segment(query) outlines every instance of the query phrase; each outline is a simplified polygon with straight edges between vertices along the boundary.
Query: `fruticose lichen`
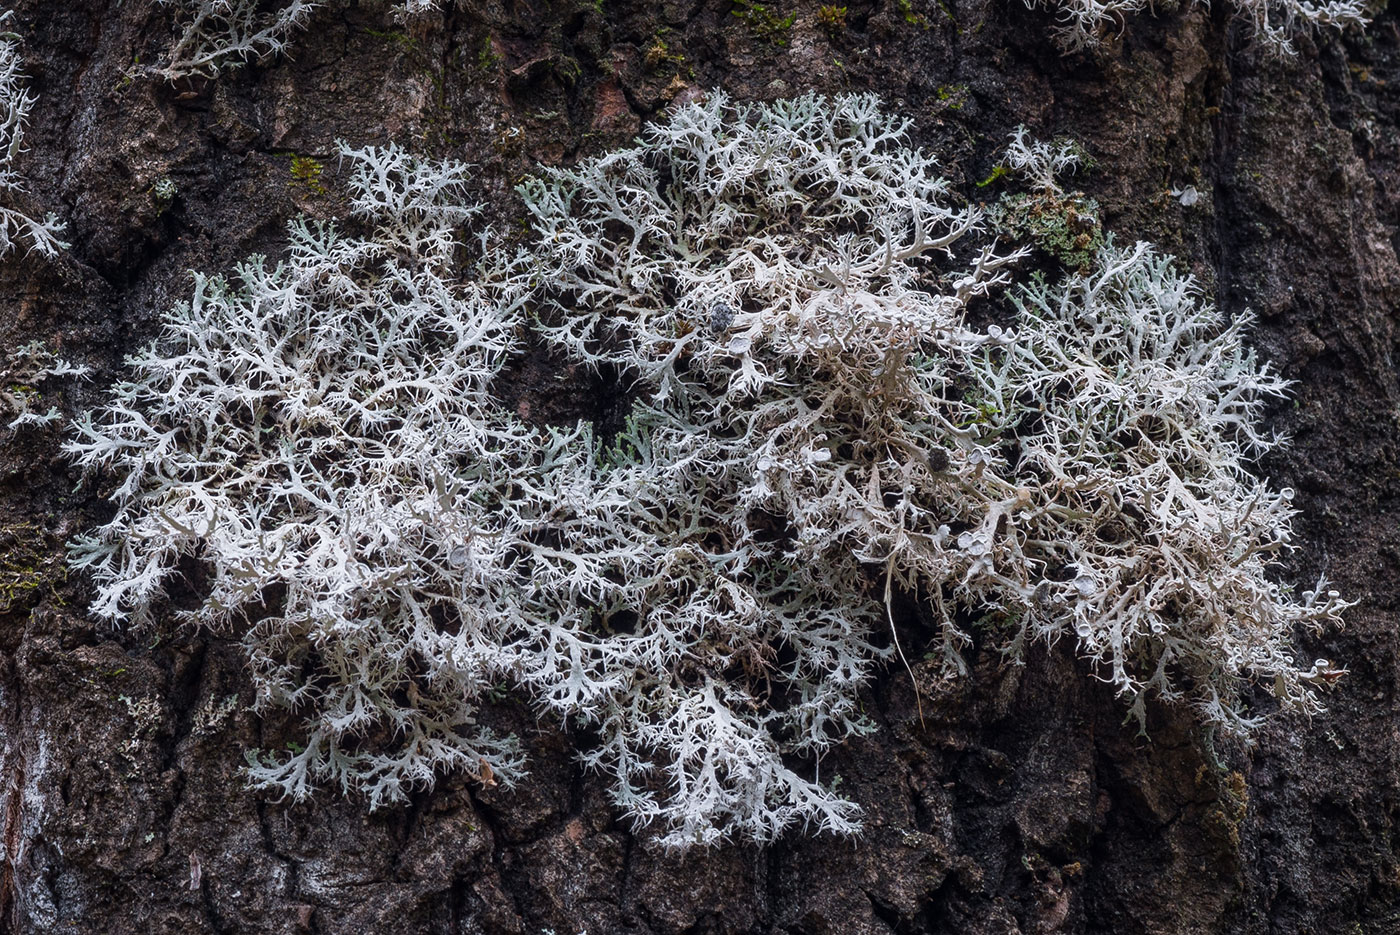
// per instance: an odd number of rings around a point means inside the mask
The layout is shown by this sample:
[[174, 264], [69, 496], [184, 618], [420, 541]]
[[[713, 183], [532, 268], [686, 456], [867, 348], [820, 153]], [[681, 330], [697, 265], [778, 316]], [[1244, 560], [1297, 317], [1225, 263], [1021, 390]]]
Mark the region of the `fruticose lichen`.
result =
[[16, 198], [25, 194], [25, 180], [15, 167], [15, 160], [25, 149], [23, 143], [26, 125], [37, 97], [24, 86], [18, 35], [4, 29], [11, 21], [14, 11], [2, 11], [0, 15], [0, 259], [12, 251], [19, 242], [28, 241], [30, 249], [51, 257], [67, 246], [60, 238], [65, 226], [52, 212], [38, 221], [15, 205]]
[[[270, 4], [251, 0], [155, 0], [174, 11], [176, 39], [155, 72], [168, 80], [215, 75], [224, 70], [254, 61], [263, 61], [285, 51], [293, 34], [306, 26], [314, 11], [335, 0], [276, 0]], [[1359, 0], [1239, 0], [1237, 7], [1263, 45], [1278, 54], [1291, 54], [1293, 37], [1301, 30], [1365, 24], [1365, 5]], [[1148, 0], [1025, 0], [1027, 6], [1052, 8], [1060, 19], [1051, 36], [1064, 51], [1076, 51], [1100, 45], [1106, 32], [1122, 29], [1127, 17], [1149, 9]], [[743, 0], [734, 0], [733, 15], [743, 20], [756, 37], [775, 46], [786, 46], [796, 13], [781, 16], [765, 4]], [[833, 36], [844, 28], [845, 7], [823, 6], [817, 11], [817, 24]], [[440, 7], [440, 0], [397, 0], [391, 7], [398, 17], [420, 15]], [[896, 0], [896, 12], [905, 22], [929, 28], [927, 17], [914, 12], [908, 0]]]
[[[1277, 55], [1293, 54], [1293, 41], [1300, 32], [1328, 27], [1342, 30], [1349, 26], [1364, 26], [1366, 5], [1359, 0], [1237, 0], [1236, 8], [1263, 47]], [[1150, 0], [1025, 0], [1027, 7], [1044, 7], [1056, 11], [1059, 23], [1054, 30], [1054, 39], [1064, 50], [1072, 52], [1098, 46], [1108, 32], [1122, 30], [1127, 17], [1151, 9]]]
[[[304, 747], [250, 764], [253, 784], [299, 799], [326, 783], [391, 803], [448, 768], [510, 785], [524, 770], [519, 745], [479, 724], [478, 701], [503, 682], [555, 722], [589, 729], [582, 762], [611, 777], [615, 804], [636, 823], [660, 822], [668, 845], [771, 839], [794, 824], [845, 834], [859, 829], [858, 808], [811, 777], [810, 760], [874, 725], [862, 715], [861, 691], [894, 651], [894, 596], [919, 602], [949, 678], [966, 671], [962, 652], [975, 638], [1018, 661], [1033, 640], [1072, 639], [1092, 670], [1140, 708], [1149, 693], [1187, 702], [1218, 726], [1244, 732], [1261, 716], [1239, 693], [1256, 682], [1293, 710], [1319, 711], [1314, 685], [1338, 674], [1328, 662], [1296, 666], [1288, 643], [1295, 628], [1334, 624], [1344, 602], [1323, 584], [1296, 597], [1268, 577], [1269, 562], [1290, 544], [1290, 495], [1250, 476], [1247, 460], [1277, 442], [1258, 428], [1262, 404], [1286, 384], [1243, 347], [1244, 319], [1226, 323], [1174, 264], [1147, 245], [1104, 245], [1084, 273], [1012, 283], [1022, 255], [985, 240], [983, 213], [954, 196], [934, 157], [908, 145], [908, 122], [886, 115], [871, 95], [739, 106], [716, 94], [650, 126], [634, 146], [545, 173], [522, 188], [534, 236], [516, 252], [473, 223], [465, 165], [417, 159], [397, 149], [343, 148], [355, 221], [346, 228], [297, 220], [283, 262], [253, 257], [228, 277], [201, 277], [104, 407], [82, 419], [67, 450], [89, 471], [109, 479], [116, 515], [74, 547], [97, 583], [96, 615], [116, 621], [166, 614], [243, 638], [260, 709], [285, 708], [305, 719]], [[634, 401], [623, 431], [602, 439], [591, 424], [529, 425], [503, 403], [502, 371], [529, 344], [616, 379]], [[208, 591], [194, 611], [175, 612], [161, 596], [185, 556], [208, 568]], [[971, 632], [965, 620], [992, 612], [1007, 624], [996, 632]], [[971, 303], [1002, 311], [1002, 325], [971, 325]]]
[[[319, 0], [280, 0], [272, 4], [248, 0], [155, 0], [159, 5], [173, 8], [177, 37], [165, 56], [165, 64], [154, 71], [168, 80], [200, 76], [211, 77], [226, 69], [271, 58], [285, 51], [293, 33], [305, 27], [314, 11], [325, 4]], [[419, 15], [438, 8], [438, 0], [398, 0], [393, 6], [398, 15]]]
[[56, 380], [68, 377], [87, 378], [91, 369], [82, 365], [75, 365], [57, 357], [41, 342], [36, 341], [15, 347], [0, 354], [0, 429], [12, 431], [28, 426], [37, 426], [60, 422], [61, 418], [58, 408], [51, 405], [40, 411], [41, 404], [45, 393], [43, 387]]

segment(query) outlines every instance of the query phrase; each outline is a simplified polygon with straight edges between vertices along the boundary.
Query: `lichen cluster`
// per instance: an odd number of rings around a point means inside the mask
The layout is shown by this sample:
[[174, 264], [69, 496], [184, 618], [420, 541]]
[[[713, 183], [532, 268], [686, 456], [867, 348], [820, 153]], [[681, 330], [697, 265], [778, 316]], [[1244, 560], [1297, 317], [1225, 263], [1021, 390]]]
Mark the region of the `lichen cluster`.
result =
[[[165, 63], [154, 71], [168, 80], [199, 76], [212, 77], [224, 70], [255, 61], [263, 61], [284, 52], [293, 34], [306, 26], [313, 13], [324, 4], [321, 0], [283, 0], [270, 4], [249, 0], [155, 0], [159, 5], [170, 8], [175, 20], [176, 38], [164, 55]], [[399, 0], [393, 5], [398, 15], [417, 15], [437, 8], [438, 0]]]
[[58, 408], [51, 405], [40, 411], [45, 393], [44, 386], [60, 379], [70, 377], [87, 378], [91, 372], [88, 367], [74, 364], [59, 358], [43, 343], [35, 341], [20, 345], [0, 354], [0, 428], [13, 431], [25, 426], [37, 426], [60, 422], [61, 418]]
[[3, 30], [13, 17], [13, 11], [0, 11], [0, 258], [11, 252], [19, 243], [28, 241], [30, 249], [51, 257], [68, 245], [59, 240], [65, 226], [53, 213], [37, 220], [19, 206], [17, 201], [26, 194], [25, 180], [15, 165], [16, 158], [25, 151], [24, 136], [27, 122], [37, 97], [25, 87], [18, 35]]
[[[294, 33], [306, 26], [313, 13], [329, 0], [277, 0], [273, 4], [250, 0], [154, 0], [159, 5], [172, 10], [176, 37], [154, 72], [169, 80], [216, 75], [221, 71], [255, 61], [265, 60], [285, 51]], [[1365, 5], [1359, 0], [1239, 0], [1237, 7], [1259, 41], [1275, 54], [1292, 54], [1292, 41], [1300, 31], [1325, 27], [1365, 26]], [[1149, 10], [1148, 0], [1026, 0], [1027, 6], [1054, 9], [1059, 20], [1051, 37], [1064, 51], [1073, 52], [1100, 45], [1108, 32], [1123, 30], [1127, 17]], [[782, 15], [767, 5], [749, 0], [735, 0], [732, 15], [742, 21], [754, 37], [773, 46], [787, 46], [797, 13]], [[846, 8], [827, 5], [816, 11], [815, 24], [834, 37], [845, 29]], [[419, 15], [438, 8], [440, 0], [398, 0], [390, 6], [398, 17]], [[897, 12], [907, 22], [929, 28], [925, 16], [915, 13], [907, 0], [897, 0]]]
[[[558, 723], [588, 728], [583, 763], [610, 776], [619, 810], [679, 847], [737, 835], [764, 841], [797, 824], [848, 834], [859, 826], [857, 808], [814, 778], [809, 761], [872, 726], [861, 714], [860, 690], [896, 648], [890, 619], [896, 594], [920, 604], [950, 678], [975, 638], [1019, 661], [1032, 641], [1066, 639], [1138, 709], [1148, 693], [1186, 701], [1224, 729], [1248, 730], [1260, 713], [1240, 700], [1240, 687], [1257, 682], [1292, 709], [1318, 711], [1313, 684], [1336, 674], [1328, 662], [1296, 666], [1287, 644], [1294, 627], [1333, 624], [1344, 603], [1323, 584], [1296, 597], [1267, 576], [1270, 560], [1289, 545], [1290, 497], [1249, 476], [1247, 459], [1277, 442], [1258, 430], [1261, 402], [1285, 389], [1183, 274], [1147, 245], [1102, 247], [1087, 268], [1051, 282], [1013, 275], [1024, 254], [989, 243], [981, 210], [958, 200], [936, 163], [870, 95], [737, 106], [717, 94], [649, 127], [635, 145], [541, 175], [521, 187], [534, 233], [514, 251], [473, 223], [465, 165], [419, 160], [397, 149], [344, 149], [355, 221], [346, 228], [296, 221], [283, 262], [254, 257], [226, 277], [201, 277], [105, 407], [82, 419], [68, 452], [110, 481], [116, 516], [78, 544], [75, 561], [97, 580], [96, 614], [114, 621], [172, 612], [160, 601], [182, 557], [207, 566], [209, 587], [189, 621], [242, 636], [262, 709], [284, 707], [305, 719], [304, 746], [251, 763], [255, 784], [298, 798], [327, 783], [389, 802], [448, 768], [511, 784], [524, 768], [517, 744], [478, 723], [480, 699], [504, 684]], [[615, 379], [633, 402], [624, 430], [604, 438], [592, 424], [530, 425], [503, 403], [502, 372], [528, 344]], [[1054, 176], [1054, 152], [1024, 147], [1026, 177]], [[974, 632], [967, 620], [993, 612], [1006, 626]]]
[[[1237, 0], [1235, 7], [1263, 48], [1277, 55], [1289, 55], [1294, 52], [1293, 41], [1300, 32], [1329, 27], [1340, 30], [1353, 26], [1360, 27], [1366, 24], [1366, 4], [1358, 0]], [[1056, 12], [1058, 23], [1053, 32], [1055, 41], [1064, 51], [1072, 52], [1095, 48], [1102, 43], [1106, 35], [1115, 32], [1121, 33], [1128, 17], [1152, 9], [1149, 0], [1025, 0], [1027, 6], [1048, 8]]]

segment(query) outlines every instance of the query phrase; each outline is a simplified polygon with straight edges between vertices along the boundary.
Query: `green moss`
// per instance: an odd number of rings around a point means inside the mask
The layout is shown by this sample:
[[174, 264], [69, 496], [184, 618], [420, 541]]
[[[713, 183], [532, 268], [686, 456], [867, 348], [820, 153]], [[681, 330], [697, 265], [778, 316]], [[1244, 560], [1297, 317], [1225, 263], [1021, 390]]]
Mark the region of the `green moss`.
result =
[[976, 183], [977, 188], [985, 188], [1002, 178], [1011, 175], [1010, 170], [1004, 165], [998, 164], [993, 169], [989, 175], [984, 179]]
[[913, 11], [911, 0], [895, 0], [895, 8], [897, 13], [906, 23], [919, 26], [926, 31], [930, 26], [929, 20], [922, 14]]
[[325, 194], [328, 190], [322, 181], [324, 165], [314, 158], [309, 156], [294, 154], [291, 157], [291, 178], [288, 186], [300, 186], [317, 195]]
[[66, 578], [66, 566], [59, 557], [44, 550], [45, 534], [40, 528], [30, 522], [0, 527], [0, 614], [29, 605], [39, 591], [47, 589], [52, 594], [54, 587]]
[[937, 100], [946, 104], [948, 109], [954, 111], [961, 110], [967, 102], [969, 91], [968, 86], [963, 84], [954, 84], [952, 85], [940, 86], [936, 89], [935, 94]]
[[845, 34], [847, 27], [847, 16], [848, 10], [847, 6], [824, 5], [817, 10], [817, 24], [829, 37], [834, 40]]
[[383, 31], [372, 29], [364, 29], [363, 32], [367, 35], [399, 46], [407, 50], [416, 51], [420, 45], [417, 40], [400, 31]]
[[655, 72], [674, 72], [678, 74], [687, 69], [686, 59], [683, 53], [666, 40], [672, 34], [669, 28], [661, 28], [654, 36], [651, 44], [646, 51], [644, 60], [648, 70]]
[[959, 428], [967, 428], [974, 425], [985, 427], [993, 426], [1003, 420], [1004, 414], [999, 404], [993, 401], [984, 398], [974, 391], [969, 390], [964, 396], [964, 400], [974, 411], [958, 421]]
[[796, 20], [796, 13], [780, 16], [765, 5], [751, 0], [733, 0], [735, 9], [731, 9], [731, 14], [745, 22], [752, 33], [761, 40], [778, 47], [785, 47], [789, 44], [787, 34]]
[[129, 88], [134, 82], [135, 78], [140, 66], [141, 58], [139, 53], [134, 55], [130, 67], [114, 85], [112, 89], [114, 93], [122, 92]]
[[582, 68], [580, 64], [575, 58], [566, 55], [560, 57], [555, 61], [553, 69], [555, 76], [567, 87], [573, 88], [582, 75]]
[[491, 35], [483, 36], [477, 55], [477, 66], [484, 71], [496, 71], [502, 63], [501, 57], [496, 53], [494, 44]]
[[23, 406], [31, 405], [39, 400], [41, 393], [36, 387], [26, 383], [11, 383], [6, 388], [8, 394], [12, 396], [16, 402]]

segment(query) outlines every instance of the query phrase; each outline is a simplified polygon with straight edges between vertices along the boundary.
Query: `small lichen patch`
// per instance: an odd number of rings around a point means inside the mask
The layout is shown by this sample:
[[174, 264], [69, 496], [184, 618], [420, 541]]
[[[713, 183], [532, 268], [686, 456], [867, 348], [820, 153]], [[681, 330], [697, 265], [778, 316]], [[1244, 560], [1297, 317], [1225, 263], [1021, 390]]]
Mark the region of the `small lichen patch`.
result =
[[1062, 194], [1030, 193], [1005, 194], [988, 211], [990, 224], [1016, 242], [1031, 242], [1070, 269], [1085, 270], [1104, 244], [1104, 232], [1098, 216], [1098, 203], [1079, 192]]
[[53, 405], [44, 406], [47, 389], [63, 378], [87, 378], [91, 372], [87, 366], [72, 364], [55, 356], [43, 342], [35, 341], [16, 347], [0, 356], [0, 438], [5, 430], [13, 432], [23, 427], [48, 425], [60, 421], [59, 409]]

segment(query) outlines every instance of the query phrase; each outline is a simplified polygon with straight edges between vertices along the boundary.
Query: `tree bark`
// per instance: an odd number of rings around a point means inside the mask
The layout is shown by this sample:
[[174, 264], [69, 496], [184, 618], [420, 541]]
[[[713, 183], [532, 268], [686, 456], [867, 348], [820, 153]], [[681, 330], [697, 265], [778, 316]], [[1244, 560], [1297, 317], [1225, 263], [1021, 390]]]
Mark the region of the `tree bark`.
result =
[[[1147, 738], [1122, 723], [1127, 710], [1065, 643], [1036, 647], [1020, 669], [974, 649], [970, 677], [935, 694], [921, 648], [934, 631], [913, 613], [899, 624], [914, 670], [890, 667], [869, 690], [865, 708], [881, 728], [823, 761], [867, 815], [864, 836], [850, 841], [792, 833], [776, 844], [667, 854], [613, 812], [602, 779], [580, 773], [568, 737], [507, 698], [486, 714], [527, 741], [532, 774], [511, 792], [448, 776], [407, 806], [376, 811], [329, 791], [293, 807], [243, 789], [243, 750], [270, 744], [281, 728], [245, 711], [251, 699], [237, 642], [168, 625], [115, 630], [87, 616], [88, 582], [64, 571], [64, 540], [103, 515], [103, 503], [59, 454], [60, 427], [0, 436], [0, 932], [185, 933], [892, 933], [1376, 933], [1400, 931], [1396, 685], [1400, 386], [1394, 361], [1400, 270], [1395, 251], [1400, 189], [1400, 37], [1395, 10], [1378, 10], [1367, 32], [1300, 37], [1296, 57], [1278, 59], [1256, 45], [1226, 5], [1172, 4], [1130, 19], [1099, 51], [1063, 57], [1048, 38], [1055, 15], [1005, 1], [851, 0], [843, 25], [823, 26], [812, 0], [770, 3], [792, 25], [763, 28], [727, 0], [468, 2], [402, 25], [374, 3], [327, 3], [283, 57], [218, 77], [169, 83], [141, 71], [170, 43], [168, 15], [155, 3], [19, 0], [14, 20], [37, 101], [21, 161], [33, 202], [68, 218], [71, 249], [55, 261], [13, 255], [0, 262], [0, 352], [36, 339], [97, 370], [54, 400], [69, 415], [93, 405], [166, 310], [189, 292], [188, 270], [220, 271], [253, 252], [277, 253], [287, 219], [338, 215], [335, 142], [398, 144], [473, 162], [495, 225], [510, 230], [524, 215], [511, 187], [522, 174], [624, 144], [675, 97], [720, 88], [739, 100], [875, 89], [976, 201], [1013, 127], [1079, 139], [1098, 163], [1077, 178], [1119, 240], [1151, 239], [1212, 288], [1226, 313], [1258, 312], [1252, 343], [1298, 385], [1270, 422], [1295, 440], [1259, 470], [1297, 493], [1299, 544], [1281, 577], [1303, 584], [1324, 572], [1357, 604], [1342, 631], [1301, 639], [1299, 658], [1336, 658], [1350, 669], [1320, 719], [1273, 718], [1249, 748], [1211, 738], [1184, 707], [1152, 706]], [[540, 419], [593, 414], [591, 388], [556, 379], [548, 361], [529, 359], [511, 390]], [[295, 157], [324, 167], [321, 182], [292, 166]], [[1190, 185], [1203, 196], [1191, 206], [1170, 193]], [[194, 567], [175, 601], [199, 593]]]

